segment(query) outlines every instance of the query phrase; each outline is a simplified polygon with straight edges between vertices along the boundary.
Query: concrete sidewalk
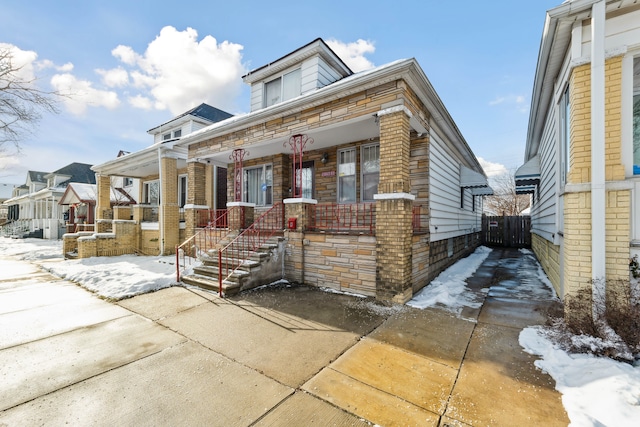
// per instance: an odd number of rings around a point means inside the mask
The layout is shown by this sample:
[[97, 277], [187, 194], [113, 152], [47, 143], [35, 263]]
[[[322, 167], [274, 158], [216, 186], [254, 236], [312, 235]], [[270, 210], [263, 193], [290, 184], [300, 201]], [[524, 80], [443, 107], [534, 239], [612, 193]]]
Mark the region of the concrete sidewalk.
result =
[[530, 271], [536, 268], [533, 258], [517, 251], [496, 249], [468, 282], [483, 308], [466, 310], [460, 318], [440, 309], [417, 310], [405, 306], [383, 307], [370, 300], [323, 292], [305, 287], [271, 287], [225, 299], [200, 290], [175, 287], [112, 304], [99, 299], [77, 286], [35, 270], [29, 264], [14, 260], [0, 261], [25, 264], [17, 277], [0, 277], [0, 425], [140, 425], [299, 426], [304, 425], [459, 426], [568, 425], [568, 420], [552, 379], [534, 368], [534, 357], [522, 352], [517, 337], [523, 326], [544, 322], [544, 309], [550, 304], [551, 295]]

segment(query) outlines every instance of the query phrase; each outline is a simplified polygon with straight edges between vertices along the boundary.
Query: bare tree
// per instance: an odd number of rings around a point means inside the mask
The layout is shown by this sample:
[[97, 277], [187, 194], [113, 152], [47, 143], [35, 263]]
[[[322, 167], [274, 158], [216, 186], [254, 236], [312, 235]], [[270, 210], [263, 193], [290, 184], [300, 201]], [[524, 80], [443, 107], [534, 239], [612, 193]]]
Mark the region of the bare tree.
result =
[[16, 152], [20, 152], [20, 142], [24, 135], [32, 132], [36, 124], [41, 118], [41, 111], [57, 113], [57, 93], [43, 91], [36, 86], [36, 79], [29, 76], [23, 70], [24, 65], [16, 65], [11, 49], [6, 47], [0, 47], [0, 156], [7, 155], [8, 145], [12, 145]]
[[491, 179], [490, 184], [494, 191], [494, 195], [485, 197], [484, 206], [485, 212], [490, 215], [501, 215], [514, 216], [521, 215], [522, 211], [530, 206], [530, 196], [527, 194], [516, 194], [515, 177], [515, 172], [511, 171]]

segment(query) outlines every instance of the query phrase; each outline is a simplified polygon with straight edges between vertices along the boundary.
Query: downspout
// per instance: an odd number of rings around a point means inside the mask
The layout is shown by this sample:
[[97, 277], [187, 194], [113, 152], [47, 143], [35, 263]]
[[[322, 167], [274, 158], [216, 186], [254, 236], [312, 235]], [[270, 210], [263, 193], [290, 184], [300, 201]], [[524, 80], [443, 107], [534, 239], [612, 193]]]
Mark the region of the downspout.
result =
[[159, 230], [160, 246], [160, 255], [165, 255], [164, 240], [164, 231], [163, 227], [164, 223], [164, 210], [162, 204], [164, 199], [163, 190], [163, 185], [162, 162], [162, 150], [160, 146], [158, 149], [159, 181], [159, 199], [158, 203], [159, 215], [159, 222], [158, 226]]
[[605, 179], [605, 74], [605, 1], [602, 0], [592, 5], [591, 33], [591, 200], [592, 222], [592, 280], [604, 280], [606, 276], [606, 241], [605, 222], [606, 218], [605, 205], [606, 200]]

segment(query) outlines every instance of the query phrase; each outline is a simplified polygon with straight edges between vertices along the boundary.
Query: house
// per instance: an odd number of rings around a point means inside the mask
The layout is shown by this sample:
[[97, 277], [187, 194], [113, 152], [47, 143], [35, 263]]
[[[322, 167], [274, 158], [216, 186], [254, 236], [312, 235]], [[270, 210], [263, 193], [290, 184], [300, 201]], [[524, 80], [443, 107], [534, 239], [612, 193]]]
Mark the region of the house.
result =
[[91, 165], [80, 163], [72, 163], [51, 173], [36, 171], [28, 171], [25, 184], [15, 188], [12, 197], [3, 203], [8, 208], [8, 219], [10, 223], [6, 226], [5, 231], [11, 234], [19, 236], [24, 234], [34, 237], [41, 237], [49, 239], [58, 239], [65, 233], [65, 223], [64, 212], [58, 203], [68, 184], [73, 182], [95, 184], [95, 176], [91, 169]]
[[[122, 243], [118, 246], [122, 253], [165, 254], [175, 250], [175, 246], [185, 237], [184, 206], [187, 200], [187, 149], [177, 145], [181, 138], [218, 121], [232, 117], [228, 113], [204, 103], [148, 131], [154, 142], [149, 147], [134, 153], [120, 151], [116, 159], [93, 167], [98, 181], [103, 184], [105, 198], [99, 206], [104, 211], [98, 214], [98, 218], [104, 220], [102, 228], [98, 220], [98, 231], [104, 233], [113, 231], [111, 220], [130, 220], [134, 218], [139, 224], [139, 229], [132, 242]], [[139, 203], [132, 205], [125, 204], [114, 210], [110, 200], [106, 195], [111, 193], [112, 188], [124, 193]], [[171, 191], [178, 191], [177, 200], [169, 207], [161, 208], [162, 201], [171, 200], [163, 195], [168, 189], [162, 186], [161, 182], [170, 187]], [[166, 171], [161, 168], [162, 159], [170, 157], [175, 164]], [[75, 250], [75, 239], [79, 236], [69, 236], [71, 246], [67, 247], [65, 253]], [[226, 208], [226, 191], [218, 201], [219, 205]], [[226, 170], [220, 170], [220, 179], [226, 179]], [[226, 180], [219, 186], [226, 189]], [[168, 220], [170, 210], [174, 211], [171, 215], [172, 221]], [[119, 223], [120, 227], [126, 227], [126, 223]]]
[[[217, 250], [222, 263], [238, 262], [243, 267], [255, 262], [245, 258], [268, 233], [281, 237], [272, 241], [269, 257], [271, 275], [262, 276], [262, 283], [275, 277], [372, 296], [381, 300], [405, 302], [449, 264], [473, 251], [479, 243], [483, 195], [491, 193], [483, 170], [415, 58], [402, 60], [355, 74], [320, 38], [242, 77], [251, 87], [251, 112], [229, 118], [149, 149], [161, 168], [156, 183], [163, 190], [159, 202], [161, 253], [171, 254], [180, 243], [178, 256], [210, 247]], [[216, 280], [226, 289], [237, 268], [206, 266], [184, 279], [203, 284], [205, 271], [231, 271]], [[186, 172], [186, 202], [184, 206], [184, 235], [177, 232], [184, 191], [175, 179]], [[107, 192], [109, 168], [103, 165], [93, 168], [99, 172], [98, 193]], [[200, 231], [210, 232], [228, 227], [229, 235], [215, 237]], [[110, 211], [99, 195], [98, 211], [107, 217]], [[146, 168], [144, 161], [132, 162], [129, 170]], [[239, 285], [243, 289], [261, 284], [258, 280]], [[153, 194], [149, 181], [143, 181], [147, 195]], [[202, 259], [205, 264], [215, 261], [205, 252]], [[78, 241], [78, 253], [84, 252], [83, 242]], [[87, 254], [96, 254], [89, 241]], [[228, 203], [220, 205], [223, 196]]]
[[629, 284], [629, 259], [640, 252], [640, 89], [640, 10], [634, 1], [576, 0], [566, 2], [547, 12], [534, 82], [524, 164], [516, 173], [517, 192], [532, 195], [532, 247], [557, 292], [563, 299], [575, 295], [583, 289], [591, 290], [592, 283], [606, 279], [609, 286]]

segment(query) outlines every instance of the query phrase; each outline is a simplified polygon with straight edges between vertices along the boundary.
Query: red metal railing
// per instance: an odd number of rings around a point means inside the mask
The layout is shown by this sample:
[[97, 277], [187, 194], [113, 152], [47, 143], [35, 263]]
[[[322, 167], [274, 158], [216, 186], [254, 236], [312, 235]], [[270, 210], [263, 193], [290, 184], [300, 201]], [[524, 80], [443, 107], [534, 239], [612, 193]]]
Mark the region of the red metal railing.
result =
[[[177, 281], [180, 281], [181, 273], [186, 268], [187, 264], [191, 264], [201, 253], [215, 248], [222, 238], [229, 234], [228, 223], [229, 214], [233, 212], [238, 207], [234, 207], [228, 210], [203, 210], [198, 212], [198, 219], [197, 223], [200, 224], [200, 218], [214, 218], [212, 220], [204, 222], [205, 226], [188, 239], [178, 246], [176, 246], [176, 273]], [[213, 216], [216, 212], [219, 216]]]
[[219, 228], [228, 228], [228, 215], [226, 215], [227, 209], [217, 209], [213, 210], [209, 209], [202, 209], [197, 211], [197, 216], [196, 223], [198, 228], [212, 227]]
[[365, 233], [374, 234], [375, 230], [376, 212], [376, 203], [347, 204], [320, 204], [314, 205], [311, 209], [311, 217], [309, 230], [320, 231], [346, 232], [355, 231]]
[[223, 296], [222, 287], [224, 280], [226, 280], [254, 253], [270, 238], [276, 234], [284, 231], [284, 206], [281, 201], [261, 215], [255, 222], [241, 233], [232, 241], [223, 248], [218, 249], [218, 262], [219, 270], [218, 274], [219, 282], [219, 293], [221, 297]]

